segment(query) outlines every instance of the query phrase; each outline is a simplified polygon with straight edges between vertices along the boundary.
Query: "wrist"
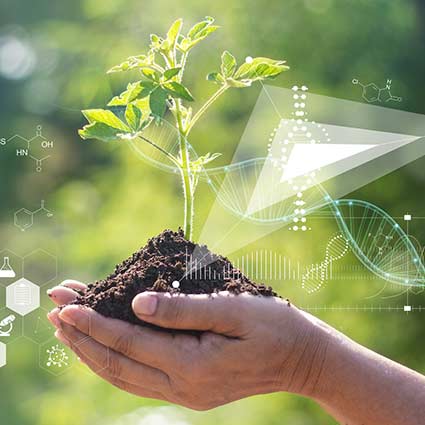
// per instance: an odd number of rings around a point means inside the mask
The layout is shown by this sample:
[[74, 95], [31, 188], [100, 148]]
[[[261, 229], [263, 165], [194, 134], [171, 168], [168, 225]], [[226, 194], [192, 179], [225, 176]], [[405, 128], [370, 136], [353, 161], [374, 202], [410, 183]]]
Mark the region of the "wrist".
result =
[[290, 392], [314, 399], [317, 401], [321, 400], [328, 391], [329, 376], [332, 372], [332, 358], [338, 357], [336, 353], [341, 340], [344, 336], [328, 325], [311, 315], [295, 308], [294, 307], [293, 311], [295, 318], [293, 328], [297, 331], [293, 338], [294, 342], [290, 353], [285, 360], [282, 369], [280, 384], [281, 391]]

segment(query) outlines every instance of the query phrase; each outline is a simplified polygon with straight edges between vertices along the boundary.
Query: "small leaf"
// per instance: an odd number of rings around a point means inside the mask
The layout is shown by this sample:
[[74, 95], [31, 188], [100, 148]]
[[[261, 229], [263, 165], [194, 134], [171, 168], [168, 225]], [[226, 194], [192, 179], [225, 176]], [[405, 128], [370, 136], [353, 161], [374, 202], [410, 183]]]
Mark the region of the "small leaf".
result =
[[235, 80], [242, 80], [244, 79], [254, 81], [268, 79], [273, 78], [285, 71], [289, 69], [289, 67], [285, 65], [285, 61], [275, 60], [267, 58], [260, 57], [252, 59], [250, 62], [246, 62], [241, 65], [234, 75]]
[[167, 81], [171, 79], [177, 75], [181, 71], [181, 67], [176, 67], [178, 68], [173, 68], [169, 69], [164, 72], [163, 76], [165, 80], [166, 81]]
[[221, 73], [224, 78], [229, 78], [233, 76], [236, 70], [237, 65], [235, 57], [227, 51], [224, 51], [221, 58], [222, 62], [221, 63]]
[[126, 120], [128, 124], [131, 128], [134, 131], [138, 131], [140, 127], [142, 117], [142, 113], [140, 109], [134, 105], [132, 104], [127, 105], [127, 106], [125, 114]]
[[131, 70], [145, 68], [151, 68], [154, 62], [154, 54], [150, 51], [148, 55], [144, 55], [134, 56], [127, 58], [127, 60], [118, 65], [113, 67], [107, 71], [108, 75], [110, 73], [130, 71]]
[[199, 173], [203, 169], [205, 165], [211, 162], [217, 158], [221, 156], [221, 153], [216, 153], [212, 154], [208, 153], [207, 154], [198, 158], [190, 163], [190, 167], [193, 173]]
[[213, 73], [208, 74], [206, 78], [209, 81], [222, 85], [226, 82], [225, 81], [221, 74], [217, 72], [213, 72]]
[[175, 97], [176, 97], [190, 101], [193, 101], [194, 99], [188, 89], [181, 84], [177, 82], [167, 82], [162, 85], [163, 88], [171, 95]]
[[201, 21], [193, 26], [189, 31], [187, 36], [191, 39], [196, 39], [203, 30], [214, 22], [214, 18], [208, 16], [202, 21]]
[[91, 110], [83, 110], [82, 113], [90, 123], [96, 123], [94, 122], [102, 123], [114, 128], [126, 131], [130, 130], [113, 112], [109, 110], [97, 109], [93, 109]]
[[113, 106], [126, 105], [131, 102], [138, 98], [143, 98], [148, 96], [154, 90], [156, 86], [153, 82], [145, 81], [138, 81], [140, 82], [131, 83], [127, 85], [127, 90], [122, 93], [118, 96], [114, 97], [108, 104], [108, 106]]
[[122, 62], [122, 63], [111, 68], [107, 71], [107, 74], [111, 73], [128, 71], [129, 70], [131, 69], [131, 65], [130, 61], [126, 60], [128, 61]]
[[169, 51], [173, 51], [175, 49], [178, 37], [183, 23], [183, 19], [177, 19], [171, 26], [167, 33], [167, 37], [161, 45], [161, 50]]
[[206, 17], [204, 20], [194, 25], [189, 31], [187, 37], [186, 37], [179, 41], [179, 48], [184, 52], [188, 51], [205, 38], [212, 33], [216, 31], [220, 27], [211, 25], [215, 20], [211, 17]]
[[141, 72], [144, 76], [152, 81], [157, 82], [159, 82], [160, 78], [160, 77], [159, 73], [152, 69], [148, 68], [143, 68], [142, 67]]
[[167, 92], [160, 87], [157, 87], [151, 94], [149, 99], [149, 103], [150, 109], [152, 113], [157, 120], [162, 118], [164, 115], [167, 107], [166, 102], [168, 96]]
[[150, 116], [151, 112], [150, 105], [150, 101], [149, 97], [147, 97], [140, 99], [136, 99], [136, 100], [132, 102], [142, 113], [142, 120], [147, 120]]
[[151, 34], [150, 37], [151, 43], [150, 47], [155, 50], [159, 50], [161, 46], [163, 40], [158, 36], [155, 34]]
[[85, 140], [88, 139], [97, 139], [101, 141], [108, 142], [119, 140], [120, 138], [119, 134], [123, 133], [123, 131], [119, 129], [111, 127], [109, 125], [99, 122], [94, 122], [81, 128], [78, 132], [81, 138]]

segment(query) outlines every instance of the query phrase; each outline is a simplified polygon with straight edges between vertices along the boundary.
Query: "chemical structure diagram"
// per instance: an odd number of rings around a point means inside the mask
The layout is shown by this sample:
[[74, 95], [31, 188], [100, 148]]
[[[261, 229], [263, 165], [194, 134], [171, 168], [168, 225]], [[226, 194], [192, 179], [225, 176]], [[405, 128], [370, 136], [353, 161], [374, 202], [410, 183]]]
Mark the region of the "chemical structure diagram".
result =
[[34, 222], [34, 216], [40, 213], [43, 213], [49, 218], [53, 217], [53, 213], [45, 207], [45, 202], [43, 199], [39, 208], [33, 211], [29, 211], [28, 209], [24, 208], [20, 209], [14, 213], [14, 225], [22, 231], [26, 230], [33, 226]]
[[[377, 254], [378, 256], [382, 256], [385, 252], [391, 249], [390, 243], [393, 238], [393, 236], [383, 234], [382, 231], [374, 236], [373, 237], [373, 243], [375, 247], [377, 250]], [[368, 237], [372, 236], [369, 232]]]
[[402, 98], [397, 96], [393, 96], [391, 92], [392, 80], [387, 78], [386, 86], [382, 88], [378, 87], [375, 83], [364, 84], [356, 78], [352, 79], [352, 84], [356, 85], [360, 85], [362, 88], [362, 97], [365, 101], [369, 103], [373, 103], [377, 102], [386, 103], [392, 101], [397, 102], [401, 102]]
[[18, 134], [16, 134], [8, 139], [4, 138], [0, 138], [0, 147], [21, 142], [24, 146], [16, 147], [16, 157], [23, 158], [29, 158], [35, 162], [35, 171], [39, 173], [43, 171], [43, 162], [52, 156], [50, 155], [43, 155], [49, 150], [53, 149], [54, 145], [54, 142], [49, 140], [42, 135], [42, 126], [38, 125], [36, 128], [36, 133], [34, 137], [28, 139]]
[[64, 366], [68, 366], [68, 362], [69, 358], [64, 349], [62, 348], [58, 345], [55, 345], [50, 348], [46, 350], [48, 357], [46, 364], [47, 367], [56, 367], [61, 368]]

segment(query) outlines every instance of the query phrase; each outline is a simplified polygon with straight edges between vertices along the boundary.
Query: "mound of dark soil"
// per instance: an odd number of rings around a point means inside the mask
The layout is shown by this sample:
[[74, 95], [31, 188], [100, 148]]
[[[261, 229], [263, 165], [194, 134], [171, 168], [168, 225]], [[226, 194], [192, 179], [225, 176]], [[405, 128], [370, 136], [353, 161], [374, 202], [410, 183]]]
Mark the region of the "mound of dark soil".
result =
[[132, 312], [131, 304], [134, 297], [141, 292], [148, 291], [193, 294], [210, 294], [221, 291], [228, 291], [235, 294], [246, 292], [256, 295], [269, 296], [277, 296], [273, 289], [262, 284], [258, 285], [253, 282], [232, 265], [228, 259], [210, 252], [207, 247], [198, 245], [185, 239], [182, 231], [175, 232], [167, 230], [159, 235], [149, 240], [146, 245], [121, 264], [116, 266], [115, 271], [105, 279], [96, 282], [89, 285], [85, 293], [80, 294], [75, 303], [88, 306], [105, 316], [120, 319], [136, 324], [143, 324]]

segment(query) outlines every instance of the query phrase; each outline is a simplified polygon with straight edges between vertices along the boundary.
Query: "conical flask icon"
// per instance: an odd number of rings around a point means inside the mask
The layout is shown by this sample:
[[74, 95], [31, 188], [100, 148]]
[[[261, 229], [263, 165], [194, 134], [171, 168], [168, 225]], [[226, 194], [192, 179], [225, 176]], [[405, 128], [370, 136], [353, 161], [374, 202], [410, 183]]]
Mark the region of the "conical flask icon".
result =
[[12, 278], [16, 277], [16, 273], [15, 272], [10, 265], [9, 258], [10, 257], [4, 257], [4, 261], [2, 266], [0, 269], [0, 278]]

